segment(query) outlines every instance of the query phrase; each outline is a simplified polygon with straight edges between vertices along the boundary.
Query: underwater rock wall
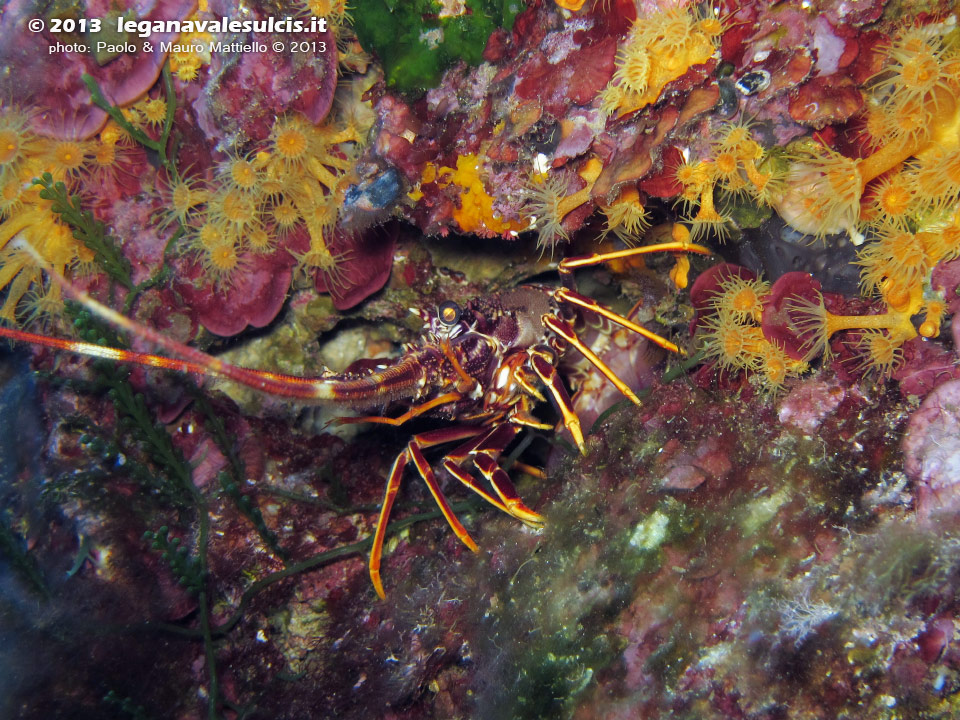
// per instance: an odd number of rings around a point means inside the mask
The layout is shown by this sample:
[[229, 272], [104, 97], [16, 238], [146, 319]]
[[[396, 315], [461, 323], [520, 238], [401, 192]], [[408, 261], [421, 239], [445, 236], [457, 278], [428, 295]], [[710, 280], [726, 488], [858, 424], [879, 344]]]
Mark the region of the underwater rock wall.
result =
[[[320, 0], [249, 4], [210, 2], [6, 3], [0, 17], [0, 333], [32, 356], [4, 354], [0, 436], [0, 583], [4, 717], [231, 718], [955, 718], [958, 693], [957, 351], [960, 274], [960, 38], [955, 7], [947, 3], [573, 0]], [[379, 514], [390, 474], [399, 488], [390, 518]]]

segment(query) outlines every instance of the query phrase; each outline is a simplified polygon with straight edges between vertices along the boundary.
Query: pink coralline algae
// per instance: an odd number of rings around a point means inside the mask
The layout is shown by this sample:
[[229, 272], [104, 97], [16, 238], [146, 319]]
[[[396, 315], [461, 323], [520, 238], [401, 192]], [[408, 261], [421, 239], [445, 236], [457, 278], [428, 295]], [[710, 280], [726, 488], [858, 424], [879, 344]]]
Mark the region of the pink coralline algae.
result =
[[254, 254], [247, 259], [247, 264], [231, 287], [213, 292], [206, 283], [196, 286], [191, 278], [203, 279], [203, 269], [195, 263], [185, 268], [176, 287], [198, 322], [215, 334], [223, 336], [233, 336], [249, 327], [262, 328], [276, 318], [287, 296], [291, 281], [294, 262], [292, 257], [281, 255], [274, 256]]
[[919, 408], [912, 414], [902, 444], [905, 472], [916, 485], [918, 514], [922, 519], [943, 513], [955, 513], [960, 506], [960, 395], [960, 380], [950, 380], [943, 383], [927, 396]]
[[825, 418], [837, 408], [844, 398], [845, 391], [839, 384], [820, 381], [806, 381], [793, 388], [789, 394], [782, 400], [779, 410], [779, 421], [809, 434], [814, 434]]
[[315, 286], [318, 292], [331, 294], [335, 309], [346, 310], [353, 307], [382, 288], [386, 283], [393, 267], [394, 251], [399, 230], [397, 224], [393, 223], [382, 227], [350, 233], [344, 230], [338, 230], [331, 239], [331, 250], [336, 254], [342, 254], [343, 258], [333, 276], [318, 273], [315, 280]]
[[[317, 34], [289, 33], [272, 35], [253, 33], [242, 37], [242, 44], [259, 44], [269, 49], [265, 52], [242, 51], [213, 54], [206, 82], [195, 104], [199, 121], [211, 142], [234, 143], [238, 136], [243, 140], [264, 141], [269, 134], [275, 117], [289, 111], [301, 112], [311, 123], [320, 124], [327, 116], [333, 102], [337, 81], [337, 42], [332, 30]], [[218, 0], [209, 4], [210, 12], [216, 17], [236, 15], [239, 7], [233, 0]], [[254, 6], [249, 9], [250, 19], [265, 20], [271, 11]]]

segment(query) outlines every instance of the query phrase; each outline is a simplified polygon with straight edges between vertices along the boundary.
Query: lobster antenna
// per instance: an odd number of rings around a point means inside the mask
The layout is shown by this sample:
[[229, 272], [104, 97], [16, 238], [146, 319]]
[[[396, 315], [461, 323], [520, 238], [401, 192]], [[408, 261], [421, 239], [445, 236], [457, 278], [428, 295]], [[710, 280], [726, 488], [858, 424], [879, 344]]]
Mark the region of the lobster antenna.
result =
[[0, 326], [0, 336], [16, 340], [115, 361], [156, 367], [204, 376], [225, 378], [249, 387], [274, 395], [315, 401], [336, 400], [330, 384], [323, 378], [307, 378], [244, 368], [227, 363], [211, 355], [164, 336], [151, 328], [136, 322], [92, 298], [87, 292], [75, 286], [48, 263], [22, 235], [14, 241], [14, 246], [27, 252], [33, 259], [64, 292], [92, 313], [112, 326], [144, 339], [176, 356], [172, 358], [108, 347], [90, 343], [53, 338]]

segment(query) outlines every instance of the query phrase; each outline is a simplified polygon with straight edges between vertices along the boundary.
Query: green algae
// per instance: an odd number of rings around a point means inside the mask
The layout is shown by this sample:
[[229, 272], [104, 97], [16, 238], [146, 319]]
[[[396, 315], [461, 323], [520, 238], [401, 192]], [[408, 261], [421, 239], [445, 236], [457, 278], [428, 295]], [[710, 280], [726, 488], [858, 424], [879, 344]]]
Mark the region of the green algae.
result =
[[351, 9], [354, 28], [363, 47], [376, 53], [383, 65], [387, 83], [403, 92], [416, 93], [436, 85], [445, 69], [458, 60], [474, 65], [482, 62], [482, 54], [491, 33], [499, 27], [512, 28], [514, 20], [525, 4], [520, 0], [465, 0], [467, 12], [455, 17], [441, 17], [441, 3], [431, 0], [368, 0]]

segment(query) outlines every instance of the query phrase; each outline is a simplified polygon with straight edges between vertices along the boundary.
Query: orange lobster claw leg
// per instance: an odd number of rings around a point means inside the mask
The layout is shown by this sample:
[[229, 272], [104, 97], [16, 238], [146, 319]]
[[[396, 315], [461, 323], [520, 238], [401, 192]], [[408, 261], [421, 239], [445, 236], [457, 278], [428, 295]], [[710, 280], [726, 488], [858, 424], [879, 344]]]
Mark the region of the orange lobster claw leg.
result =
[[528, 351], [530, 365], [547, 388], [553, 398], [561, 414], [565, 426], [571, 434], [581, 454], [586, 454], [584, 439], [579, 418], [573, 409], [571, 400], [561, 382], [555, 365], [546, 357], [546, 353], [535, 350]]
[[561, 287], [556, 290], [554, 295], [558, 301], [565, 302], [595, 313], [638, 334], [665, 349], [678, 354], [685, 355], [685, 351], [665, 338], [600, 305], [594, 300], [569, 289]]
[[574, 347], [606, 377], [620, 392], [634, 403], [640, 406], [640, 400], [624, 381], [618, 376], [588, 347], [577, 337], [570, 323], [552, 315], [543, 315], [542, 320], [543, 324], [555, 332], [567, 342]]
[[412, 460], [419, 473], [426, 483], [438, 506], [456, 535], [475, 553], [479, 548], [456, 517], [439, 487], [434, 474], [423, 454], [423, 449], [442, 444], [471, 438], [483, 432], [482, 428], [464, 426], [436, 430], [413, 436], [404, 450], [397, 456], [388, 478], [385, 494], [378, 518], [369, 560], [369, 573], [376, 592], [381, 599], [386, 598], [381, 576], [380, 569], [385, 535], [391, 510], [397, 494], [407, 462]]

